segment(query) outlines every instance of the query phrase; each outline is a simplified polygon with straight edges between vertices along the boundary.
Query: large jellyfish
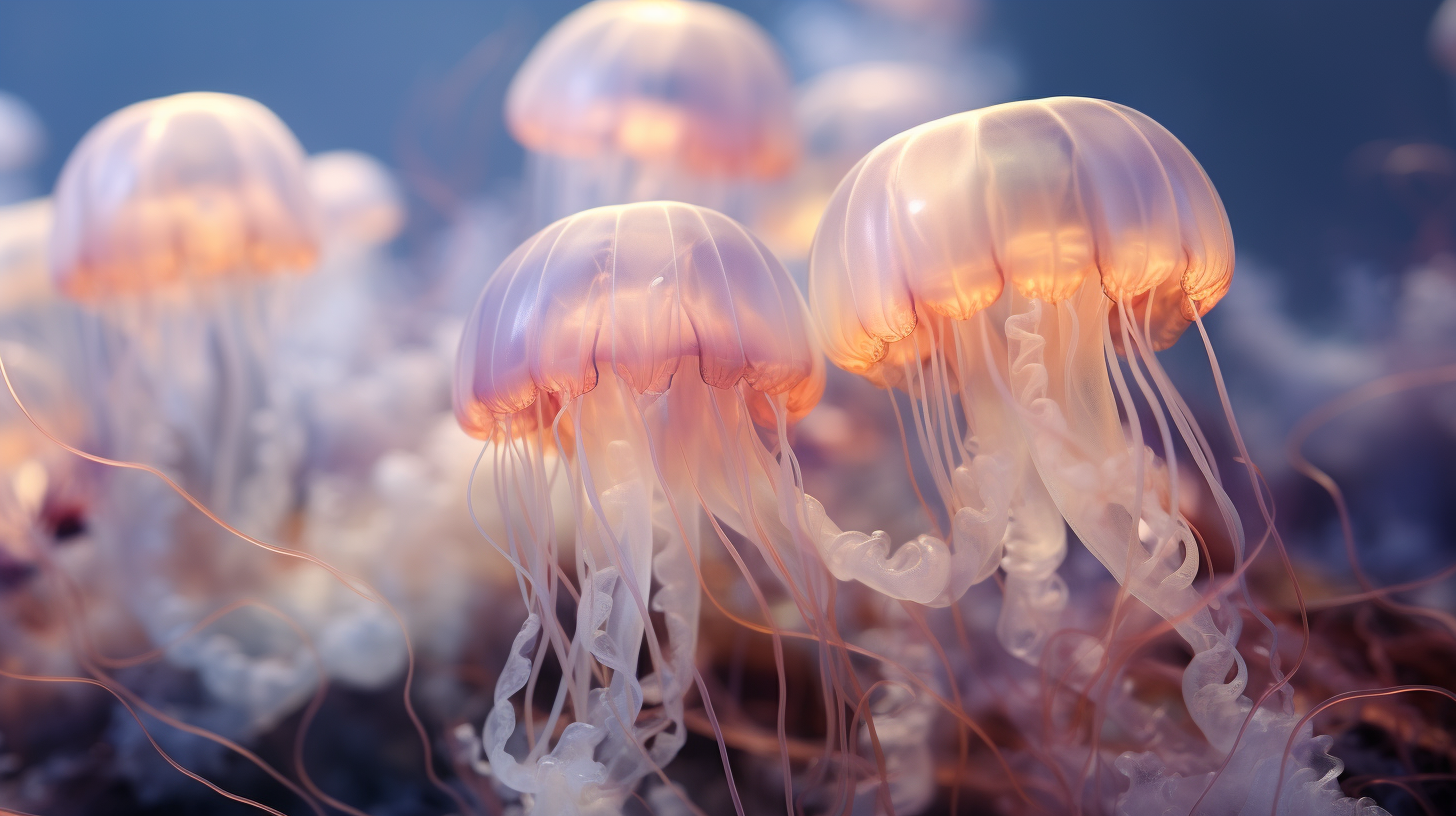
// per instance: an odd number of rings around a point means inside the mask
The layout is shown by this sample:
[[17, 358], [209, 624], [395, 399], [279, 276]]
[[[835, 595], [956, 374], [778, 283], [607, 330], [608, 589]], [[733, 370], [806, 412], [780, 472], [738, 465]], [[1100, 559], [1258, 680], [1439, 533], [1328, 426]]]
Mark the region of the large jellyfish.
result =
[[[683, 742], [683, 698], [697, 682], [694, 657], [700, 604], [702, 536], [710, 528], [752, 584], [735, 541], [745, 540], [776, 580], [809, 633], [826, 645], [838, 641], [830, 614], [829, 577], [821, 558], [882, 562], [886, 541], [833, 527], [816, 501], [804, 496], [787, 438], [787, 425], [813, 407], [823, 387], [823, 366], [803, 300], [779, 262], [741, 226], [714, 211], [674, 202], [651, 202], [594, 209], [552, 224], [516, 250], [488, 282], [463, 335], [455, 383], [456, 417], [469, 434], [490, 441], [491, 464], [507, 535], [495, 544], [515, 565], [529, 613], [498, 683], [482, 739], [492, 773], [511, 789], [530, 796], [541, 813], [605, 812], [619, 807], [636, 783], [672, 757]], [[552, 532], [562, 523], [550, 509], [548, 490], [559, 479], [568, 479], [575, 506], [577, 585], [563, 576]], [[534, 683], [551, 655], [564, 675], [545, 724], [530, 720]], [[518, 725], [512, 697], [526, 688], [525, 757], [506, 749]], [[574, 636], [554, 616], [566, 593], [576, 600]], [[576, 721], [559, 732], [558, 721], [568, 702]], [[639, 679], [637, 671], [644, 643], [651, 672]], [[822, 671], [840, 677], [845, 669], [829, 659]], [[762, 613], [769, 616], [762, 589], [754, 584]], [[900, 551], [921, 552], [919, 542]]]
[[[953, 600], [1000, 566], [1006, 579], [998, 636], [1010, 653], [1035, 662], [1058, 623], [1068, 593], [1056, 571], [1066, 552], [1064, 520], [1125, 589], [1169, 622], [1195, 652], [1181, 680], [1186, 709], [1218, 757], [1244, 742], [1213, 797], [1261, 808], [1278, 799], [1273, 778], [1252, 766], [1255, 757], [1278, 752], [1295, 721], [1284, 696], [1257, 710], [1243, 694], [1250, 675], [1236, 644], [1243, 623], [1236, 591], [1244, 562], [1243, 531], [1205, 437], [1154, 356], [1218, 302], [1229, 286], [1233, 265], [1232, 235], [1219, 197], [1198, 163], [1168, 131], [1137, 111], [1097, 99], [1057, 98], [1001, 105], [941, 119], [900, 134], [869, 153], [840, 184], [821, 224], [811, 257], [810, 299], [833, 363], [909, 393], [911, 409], [906, 424], [929, 468], [932, 492], [950, 525], [951, 569], [921, 576], [939, 601]], [[1205, 775], [1161, 769], [1144, 756], [1117, 766], [1136, 781], [1130, 801], [1193, 804], [1213, 782]], [[1240, 573], [1199, 588], [1200, 541], [1229, 546]], [[1301, 808], [1340, 797], [1332, 777], [1315, 774], [1284, 790]], [[1216, 509], [1198, 531], [1183, 510], [1208, 499]], [[1091, 645], [1080, 665], [1099, 664], [1105, 645]], [[1268, 667], [1276, 688], [1284, 681], [1276, 653]], [[1250, 603], [1243, 612], [1273, 628]]]
[[743, 215], [751, 183], [782, 177], [793, 167], [797, 153], [791, 82], [778, 52], [763, 31], [745, 16], [716, 4], [691, 0], [597, 0], [568, 15], [537, 44], [513, 79], [506, 100], [506, 121], [513, 136], [530, 151], [529, 183], [539, 224], [592, 206], [671, 198]]

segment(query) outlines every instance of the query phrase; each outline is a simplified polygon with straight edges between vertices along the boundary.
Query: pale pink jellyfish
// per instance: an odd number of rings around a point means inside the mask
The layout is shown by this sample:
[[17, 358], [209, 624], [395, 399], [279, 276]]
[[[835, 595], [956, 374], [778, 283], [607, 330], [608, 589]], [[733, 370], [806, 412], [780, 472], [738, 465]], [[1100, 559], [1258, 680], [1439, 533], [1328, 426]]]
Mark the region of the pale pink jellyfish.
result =
[[29, 173], [45, 150], [45, 130], [39, 118], [30, 106], [14, 95], [0, 91], [0, 205], [10, 204], [32, 195]]
[[668, 198], [729, 210], [746, 209], [747, 185], [781, 177], [793, 167], [797, 153], [791, 82], [781, 57], [764, 32], [745, 16], [716, 4], [694, 0], [596, 0], [561, 20], [533, 49], [511, 83], [506, 100], [506, 121], [511, 133], [531, 153], [529, 169], [538, 216], [547, 220], [593, 206]]
[[[825, 215], [811, 257], [811, 299], [831, 361], [910, 394], [912, 432], [933, 474], [934, 492], [951, 521], [953, 560], [967, 548], [979, 570], [951, 569], [945, 591], [952, 599], [987, 572], [983, 552], [994, 551], [1006, 578], [998, 635], [1010, 653], [1034, 661], [1058, 621], [1067, 591], [1055, 571], [1065, 552], [1063, 519], [1129, 593], [1166, 619], [1194, 650], [1182, 679], [1183, 704], [1208, 743], [1191, 756], [1149, 754], [1118, 762], [1143, 808], [1153, 801], [1192, 806], [1242, 734], [1239, 749], [1207, 801], [1269, 807], [1278, 763], [1266, 772], [1258, 767], [1298, 725], [1287, 696], [1251, 712], [1245, 657], [1235, 649], [1245, 612], [1275, 632], [1244, 591], [1238, 603], [1241, 573], [1201, 589], [1199, 545], [1184, 511], [1195, 499], [1217, 507], [1205, 535], [1228, 541], [1242, 570], [1244, 533], [1206, 440], [1154, 355], [1216, 304], [1230, 286], [1234, 254], [1229, 223], [1214, 185], [1184, 146], [1154, 120], [1121, 105], [1079, 97], [1003, 104], [942, 119], [899, 134], [870, 152], [841, 183]], [[1305, 803], [1341, 798], [1332, 776], [1303, 767], [1308, 782], [1294, 795]], [[1103, 646], [1092, 644], [1076, 662], [1084, 678], [1102, 662]], [[1283, 682], [1277, 655], [1267, 662], [1274, 684]]]
[[402, 195], [394, 176], [380, 161], [365, 153], [351, 150], [335, 150], [309, 156], [306, 169], [308, 185], [319, 211], [321, 235], [324, 243], [346, 248], [367, 249], [386, 245], [397, 237], [404, 225], [405, 215]]
[[[317, 259], [317, 213], [305, 179], [303, 150], [287, 127], [266, 106], [227, 94], [189, 93], [139, 103], [113, 113], [90, 130], [68, 158], [56, 188], [49, 262], [58, 290], [77, 303], [85, 397], [97, 427], [97, 447], [109, 457], [157, 467], [227, 522], [255, 536], [280, 539], [300, 502], [300, 472], [306, 439], [293, 394], [277, 375], [275, 339], [288, 299], [288, 276], [310, 270]], [[269, 557], [255, 549], [223, 546], [222, 533], [191, 514], [162, 483], [110, 474], [97, 526], [127, 594], [154, 643], [166, 643], [224, 603], [258, 590], [270, 568]], [[248, 724], [265, 727], [305, 699], [318, 680], [312, 660], [287, 629], [270, 620], [237, 632], [184, 641], [168, 652], [171, 661], [196, 668], [214, 697], [242, 707]]]
[[289, 455], [257, 437], [269, 409], [269, 332], [278, 294], [266, 279], [311, 268], [317, 258], [317, 214], [305, 180], [303, 152], [290, 130], [269, 110], [255, 101], [227, 94], [189, 93], [137, 103], [107, 117], [89, 131], [67, 160], [55, 190], [50, 262], [57, 288], [95, 315], [84, 326], [92, 339], [88, 364], [107, 444], [114, 456], [166, 466], [224, 517], [276, 516], [288, 488], [276, 471]]
[[[933, 490], [951, 523], [951, 570], [934, 581], [951, 600], [999, 566], [1005, 573], [1005, 593], [998, 634], [1010, 653], [1035, 661], [1067, 598], [1056, 570], [1066, 551], [1062, 518], [1126, 590], [1171, 622], [1195, 652], [1182, 681], [1187, 711], [1217, 751], [1229, 751], [1249, 709], [1244, 658], [1234, 649], [1242, 623], [1235, 607], [1209, 598], [1194, 584], [1200, 561], [1197, 542], [1183, 511], [1190, 483], [1179, 472], [1191, 468], [1213, 499], [1241, 564], [1243, 532], [1202, 435], [1154, 356], [1224, 295], [1234, 266], [1231, 233], [1218, 195], [1197, 162], [1173, 136], [1145, 115], [1112, 103], [1076, 97], [1004, 104], [942, 119], [900, 134], [870, 152], [842, 182], [826, 213], [811, 258], [811, 302], [824, 330], [827, 354], [838, 365], [909, 393], [911, 431], [933, 475]], [[1147, 448], [1140, 408], [1151, 413], [1162, 456]]]
[[[638, 781], [671, 758], [683, 743], [683, 697], [695, 683], [694, 657], [700, 604], [700, 537], [711, 528], [730, 553], [736, 553], [728, 529], [754, 546], [811, 633], [828, 645], [835, 640], [822, 558], [885, 564], [881, 539], [836, 529], [802, 490], [786, 427], [815, 404], [824, 386], [822, 361], [803, 300], [779, 262], [739, 224], [711, 210], [674, 202], [650, 202], [594, 209], [557, 222], [522, 244], [491, 277], [464, 331], [456, 372], [455, 414], [467, 433], [489, 441], [500, 512], [508, 532], [496, 545], [515, 564], [529, 615], [500, 678], [482, 741], [494, 776], [512, 789], [531, 796], [541, 813], [597, 812], [592, 807], [619, 807]], [[505, 748], [518, 726], [512, 697], [531, 684], [550, 655], [565, 674], [547, 723], [525, 723], [534, 746], [521, 758]], [[551, 512], [550, 485], [567, 478], [575, 503], [576, 587], [562, 575], [553, 530], [567, 522]], [[553, 615], [562, 592], [580, 593], [574, 637], [568, 637]], [[566, 700], [577, 720], [551, 741]], [[644, 642], [653, 668], [639, 680], [636, 669]], [[845, 666], [828, 659], [823, 672], [842, 676]]]

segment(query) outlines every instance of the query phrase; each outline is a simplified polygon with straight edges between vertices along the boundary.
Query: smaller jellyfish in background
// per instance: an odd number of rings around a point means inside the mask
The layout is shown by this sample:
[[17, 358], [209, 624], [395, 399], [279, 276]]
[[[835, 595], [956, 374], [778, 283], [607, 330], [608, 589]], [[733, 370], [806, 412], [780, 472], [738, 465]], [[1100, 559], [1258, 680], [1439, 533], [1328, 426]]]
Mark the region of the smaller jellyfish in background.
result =
[[[77, 304], [85, 403], [98, 432], [97, 448], [112, 458], [143, 462], [167, 473], [218, 515], [252, 534], [277, 541], [296, 512], [304, 434], [294, 399], [276, 374], [276, 341], [290, 293], [288, 276], [312, 269], [319, 257], [318, 214], [307, 183], [303, 151], [289, 129], [266, 107], [250, 99], [218, 93], [188, 93], [134, 104], [103, 119], [84, 136], [65, 164], [55, 191], [49, 263], [58, 289]], [[159, 481], [132, 472], [110, 471], [97, 513], [97, 532], [133, 609], [155, 644], [166, 644], [217, 608], [259, 592], [275, 557], [233, 539], [190, 510]], [[207, 634], [169, 647], [169, 660], [197, 670], [215, 696], [243, 707], [249, 725], [268, 724], [305, 699], [316, 678], [310, 658], [287, 627], [263, 615], [238, 614]]]
[[397, 237], [404, 226], [405, 216], [402, 194], [392, 172], [371, 155], [354, 150], [335, 150], [309, 156], [306, 169], [308, 184], [317, 205], [320, 217], [320, 233], [325, 248], [335, 245], [367, 249], [386, 246]]
[[711, 207], [742, 217], [751, 209], [753, 186], [784, 176], [794, 167], [798, 152], [790, 77], [776, 48], [759, 26], [739, 13], [711, 3], [686, 0], [597, 0], [568, 15], [548, 32], [527, 57], [508, 89], [504, 112], [510, 133], [529, 151], [527, 187], [538, 223], [595, 206], [669, 198]]
[[[92, 513], [98, 485], [96, 467], [62, 449], [37, 431], [0, 384], [0, 546], [0, 669], [26, 676], [73, 677], [84, 672], [75, 655], [78, 623], [94, 641], [124, 648], [135, 645], [133, 623], [105, 577], [107, 563], [94, 546]], [[81, 774], [93, 770], [96, 763], [85, 758], [105, 726], [110, 699], [78, 684], [28, 682], [0, 677], [0, 753], [7, 768], [0, 776], [0, 803], [29, 811], [60, 810], [57, 781], [70, 776], [56, 767], [68, 764]], [[47, 430], [72, 445], [89, 443], [88, 416], [60, 367], [37, 350], [6, 340], [0, 341], [0, 351], [12, 384], [29, 409], [45, 419]], [[75, 603], [75, 592], [84, 593], [84, 605]]]
[[280, 363], [298, 371], [300, 387], [316, 390], [331, 387], [342, 374], [387, 352], [396, 339], [390, 328], [399, 320], [386, 324], [380, 309], [396, 268], [387, 249], [404, 227], [406, 215], [402, 194], [392, 172], [373, 156], [353, 150], [336, 150], [309, 156], [306, 166], [308, 188], [319, 215], [320, 256], [316, 272], [297, 281], [289, 298], [293, 309], [284, 320], [287, 326], [277, 344], [287, 351]]
[[257, 412], [267, 407], [273, 351], [269, 336], [278, 288], [266, 285], [282, 273], [310, 271], [318, 257], [318, 216], [305, 178], [303, 152], [290, 131], [270, 110], [255, 101], [225, 94], [190, 93], [138, 103], [111, 115], [90, 130], [67, 160], [56, 188], [50, 263], [57, 288], [95, 315], [85, 327], [97, 337], [90, 371], [109, 454], [162, 466], [225, 518], [256, 522], [247, 516], [247, 492], [269, 492], [278, 474], [255, 478], [269, 464], [258, 461]]
[[787, 182], [774, 190], [755, 221], [756, 230], [803, 284], [803, 264], [823, 210], [838, 183], [861, 157], [886, 139], [918, 125], [992, 101], [982, 99], [960, 87], [947, 73], [927, 63], [884, 61], [854, 64], [820, 73], [800, 88], [795, 111], [805, 151], [799, 168]]
[[33, 182], [28, 172], [44, 153], [46, 140], [45, 130], [40, 119], [30, 106], [14, 95], [0, 91], [0, 206], [34, 196]]
[[1456, 2], [1445, 0], [1438, 9], [1432, 21], [1429, 33], [1429, 45], [1432, 56], [1439, 66], [1451, 74], [1456, 74]]

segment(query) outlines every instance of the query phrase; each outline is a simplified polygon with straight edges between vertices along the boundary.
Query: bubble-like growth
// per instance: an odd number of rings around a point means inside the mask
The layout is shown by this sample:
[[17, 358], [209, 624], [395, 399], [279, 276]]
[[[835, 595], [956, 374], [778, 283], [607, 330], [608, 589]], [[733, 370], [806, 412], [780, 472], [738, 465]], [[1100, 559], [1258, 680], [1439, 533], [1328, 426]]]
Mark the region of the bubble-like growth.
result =
[[[1236, 563], [1244, 562], [1243, 527], [1224, 489], [1206, 439], [1154, 356], [1223, 296], [1230, 284], [1234, 254], [1230, 228], [1217, 192], [1188, 150], [1154, 120], [1124, 106], [1092, 99], [1057, 98], [1005, 104], [941, 119], [896, 136], [869, 153], [843, 180], [828, 208], [811, 254], [810, 299], [832, 361], [882, 384], [902, 387], [911, 395], [913, 430], [952, 529], [951, 554], [998, 552], [1006, 584], [997, 634], [1010, 653], [1034, 662], [1057, 625], [1068, 591], [1055, 571], [1066, 554], [1064, 521], [1128, 592], [1165, 618], [1196, 652], [1183, 674], [1183, 703], [1216, 755], [1231, 749], [1247, 715], [1254, 723], [1240, 756], [1269, 751], [1260, 734], [1288, 735], [1295, 715], [1273, 703], [1250, 714], [1247, 663], [1236, 647], [1241, 624], [1227, 580], [1204, 591], [1197, 585], [1200, 539], [1227, 542]], [[953, 598], [984, 576], [951, 570], [946, 591]], [[1210, 498], [1215, 509], [1196, 528], [1185, 512]], [[1213, 796], [1235, 798], [1247, 793], [1225, 778]], [[1276, 681], [1283, 678], [1276, 658], [1269, 667]], [[1100, 659], [1107, 644], [1094, 644], [1090, 653]]]
[[729, 202], [734, 184], [781, 177], [793, 167], [798, 151], [791, 84], [783, 62], [765, 33], [745, 16], [716, 4], [691, 0], [596, 0], [565, 17], [537, 44], [513, 79], [506, 98], [506, 121], [512, 135], [533, 154], [537, 203], [553, 217], [597, 205], [670, 197], [720, 207]]
[[55, 191], [56, 218], [51, 261], [58, 285], [72, 297], [87, 301], [217, 277], [270, 274], [311, 268], [317, 254], [317, 214], [304, 179], [304, 153], [289, 129], [267, 108], [251, 99], [220, 93], [187, 93], [138, 103], [114, 113], [91, 129], [66, 161]]
[[403, 227], [405, 216], [402, 194], [391, 172], [374, 157], [359, 151], [337, 150], [311, 155], [307, 161], [308, 185], [319, 211], [323, 240], [360, 247], [382, 246], [393, 240]]

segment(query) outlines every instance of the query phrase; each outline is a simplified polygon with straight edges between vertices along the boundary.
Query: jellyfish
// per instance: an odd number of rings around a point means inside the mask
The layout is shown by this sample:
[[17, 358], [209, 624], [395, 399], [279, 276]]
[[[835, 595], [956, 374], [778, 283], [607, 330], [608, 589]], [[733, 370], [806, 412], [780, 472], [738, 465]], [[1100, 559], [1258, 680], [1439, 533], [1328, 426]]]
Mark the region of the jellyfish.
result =
[[[289, 299], [293, 309], [284, 319], [287, 328], [278, 343], [288, 349], [284, 363], [297, 374], [298, 387], [312, 391], [337, 387], [337, 374], [365, 365], [386, 352], [393, 339], [379, 307], [384, 303], [396, 269], [387, 249], [403, 228], [406, 213], [402, 194], [390, 170], [372, 156], [353, 150], [336, 150], [310, 156], [306, 163], [307, 185], [319, 215], [319, 260], [315, 272], [297, 281]], [[327, 397], [325, 392], [311, 395], [312, 399]]]
[[742, 216], [753, 184], [782, 177], [792, 169], [798, 149], [789, 76], [778, 53], [764, 32], [745, 16], [716, 4], [691, 0], [597, 0], [572, 13], [552, 28], [530, 53], [508, 88], [505, 110], [509, 131], [529, 152], [529, 183], [539, 224], [593, 206], [668, 198], [708, 206]]
[[758, 229], [775, 253], [793, 269], [807, 259], [808, 249], [826, 203], [841, 178], [864, 154], [890, 137], [918, 125], [966, 109], [973, 100], [945, 71], [927, 63], [880, 61], [853, 64], [821, 73], [804, 84], [798, 95], [795, 113], [803, 141], [803, 160], [788, 184], [771, 194], [757, 221]]
[[44, 152], [45, 142], [45, 130], [39, 118], [30, 106], [14, 95], [0, 91], [0, 205], [10, 204], [24, 199], [34, 194], [27, 174]]
[[[1246, 660], [1236, 647], [1242, 625], [1236, 581], [1198, 588], [1199, 542], [1183, 509], [1208, 496], [1217, 510], [1201, 537], [1227, 541], [1243, 564], [1243, 530], [1204, 435], [1155, 356], [1217, 303], [1230, 286], [1234, 251], [1229, 224], [1214, 186], [1186, 148], [1152, 119], [1122, 105], [1079, 97], [1003, 104], [938, 120], [898, 135], [867, 154], [839, 186], [814, 241], [809, 300], [824, 332], [827, 355], [839, 366], [910, 394], [909, 432], [930, 467], [933, 495], [950, 523], [951, 570], [932, 579], [943, 585], [941, 600], [954, 599], [999, 566], [1006, 578], [998, 635], [1009, 653], [1034, 662], [1057, 624], [1068, 593], [1056, 570], [1067, 551], [1062, 519], [1127, 592], [1167, 620], [1195, 652], [1181, 680], [1186, 710], [1216, 752], [1229, 752], [1247, 722], [1242, 761], [1267, 750], [1294, 725], [1292, 715], [1273, 705], [1250, 712]], [[1247, 795], [1225, 778], [1219, 796]], [[1276, 657], [1269, 665], [1276, 684], [1284, 679]], [[1248, 614], [1274, 629], [1250, 601]], [[1312, 787], [1329, 794], [1329, 778]]]
[[[134, 104], [105, 118], [86, 134], [66, 162], [55, 191], [49, 261], [55, 286], [76, 305], [85, 401], [97, 428], [97, 446], [110, 457], [156, 466], [235, 526], [257, 536], [278, 538], [298, 503], [298, 473], [306, 441], [292, 396], [274, 374], [278, 317], [287, 302], [286, 274], [310, 270], [318, 255], [318, 218], [304, 172], [304, 153], [288, 128], [261, 103], [227, 94], [189, 93]], [[187, 513], [182, 502], [156, 482], [113, 473], [97, 512], [107, 551], [154, 643], [169, 643], [229, 596], [253, 590], [268, 572], [266, 553], [230, 546], [220, 532]], [[254, 724], [271, 722], [304, 699], [316, 678], [307, 652], [268, 658], [272, 643], [294, 640], [292, 630], [270, 623], [271, 627], [190, 640], [169, 652], [172, 661], [199, 668], [208, 687], [221, 698], [242, 702]]]
[[166, 464], [225, 518], [241, 518], [245, 506], [280, 488], [273, 474], [260, 474], [269, 447], [250, 439], [268, 402], [269, 321], [275, 289], [264, 284], [284, 272], [310, 270], [317, 257], [317, 214], [304, 177], [303, 153], [289, 129], [259, 102], [225, 94], [189, 93], [139, 103], [112, 114], [89, 131], [65, 163], [55, 192], [50, 264], [57, 288], [96, 315], [86, 327], [98, 336], [92, 364], [98, 410], [106, 416], [108, 443], [118, 457]]
[[1440, 4], [1432, 21], [1428, 36], [1431, 55], [1441, 68], [1450, 73], [1456, 73], [1456, 5], [1448, 1]]
[[[695, 683], [694, 656], [701, 599], [699, 565], [707, 529], [745, 570], [734, 536], [751, 543], [809, 630], [828, 644], [834, 640], [825, 562], [878, 565], [881, 576], [914, 564], [926, 544], [912, 541], [889, 556], [886, 540], [837, 528], [800, 484], [786, 428], [815, 405], [823, 386], [823, 363], [804, 302], [778, 260], [736, 222], [711, 210], [677, 202], [649, 202], [597, 208], [556, 222], [522, 244], [489, 280], [463, 333], [454, 390], [457, 420], [470, 435], [486, 441], [506, 536], [493, 542], [515, 567], [529, 613], [499, 680], [481, 740], [493, 775], [546, 813], [589, 812], [595, 806], [619, 807], [636, 782], [671, 759], [683, 742], [683, 698]], [[523, 759], [506, 749], [518, 725], [512, 697], [532, 687], [549, 653], [564, 674], [545, 724], [525, 723], [532, 746]], [[574, 504], [576, 585], [563, 576], [552, 533], [563, 523], [551, 510], [547, 493], [556, 481], [567, 480]], [[577, 596], [574, 637], [555, 622], [554, 611], [567, 593]], [[567, 700], [577, 719], [551, 741]], [[652, 670], [639, 679], [636, 668], [644, 658]]]
[[306, 168], [308, 184], [319, 210], [321, 235], [324, 242], [365, 248], [385, 245], [397, 237], [403, 226], [405, 216], [401, 193], [391, 172], [372, 156], [354, 150], [334, 150], [310, 156]]

